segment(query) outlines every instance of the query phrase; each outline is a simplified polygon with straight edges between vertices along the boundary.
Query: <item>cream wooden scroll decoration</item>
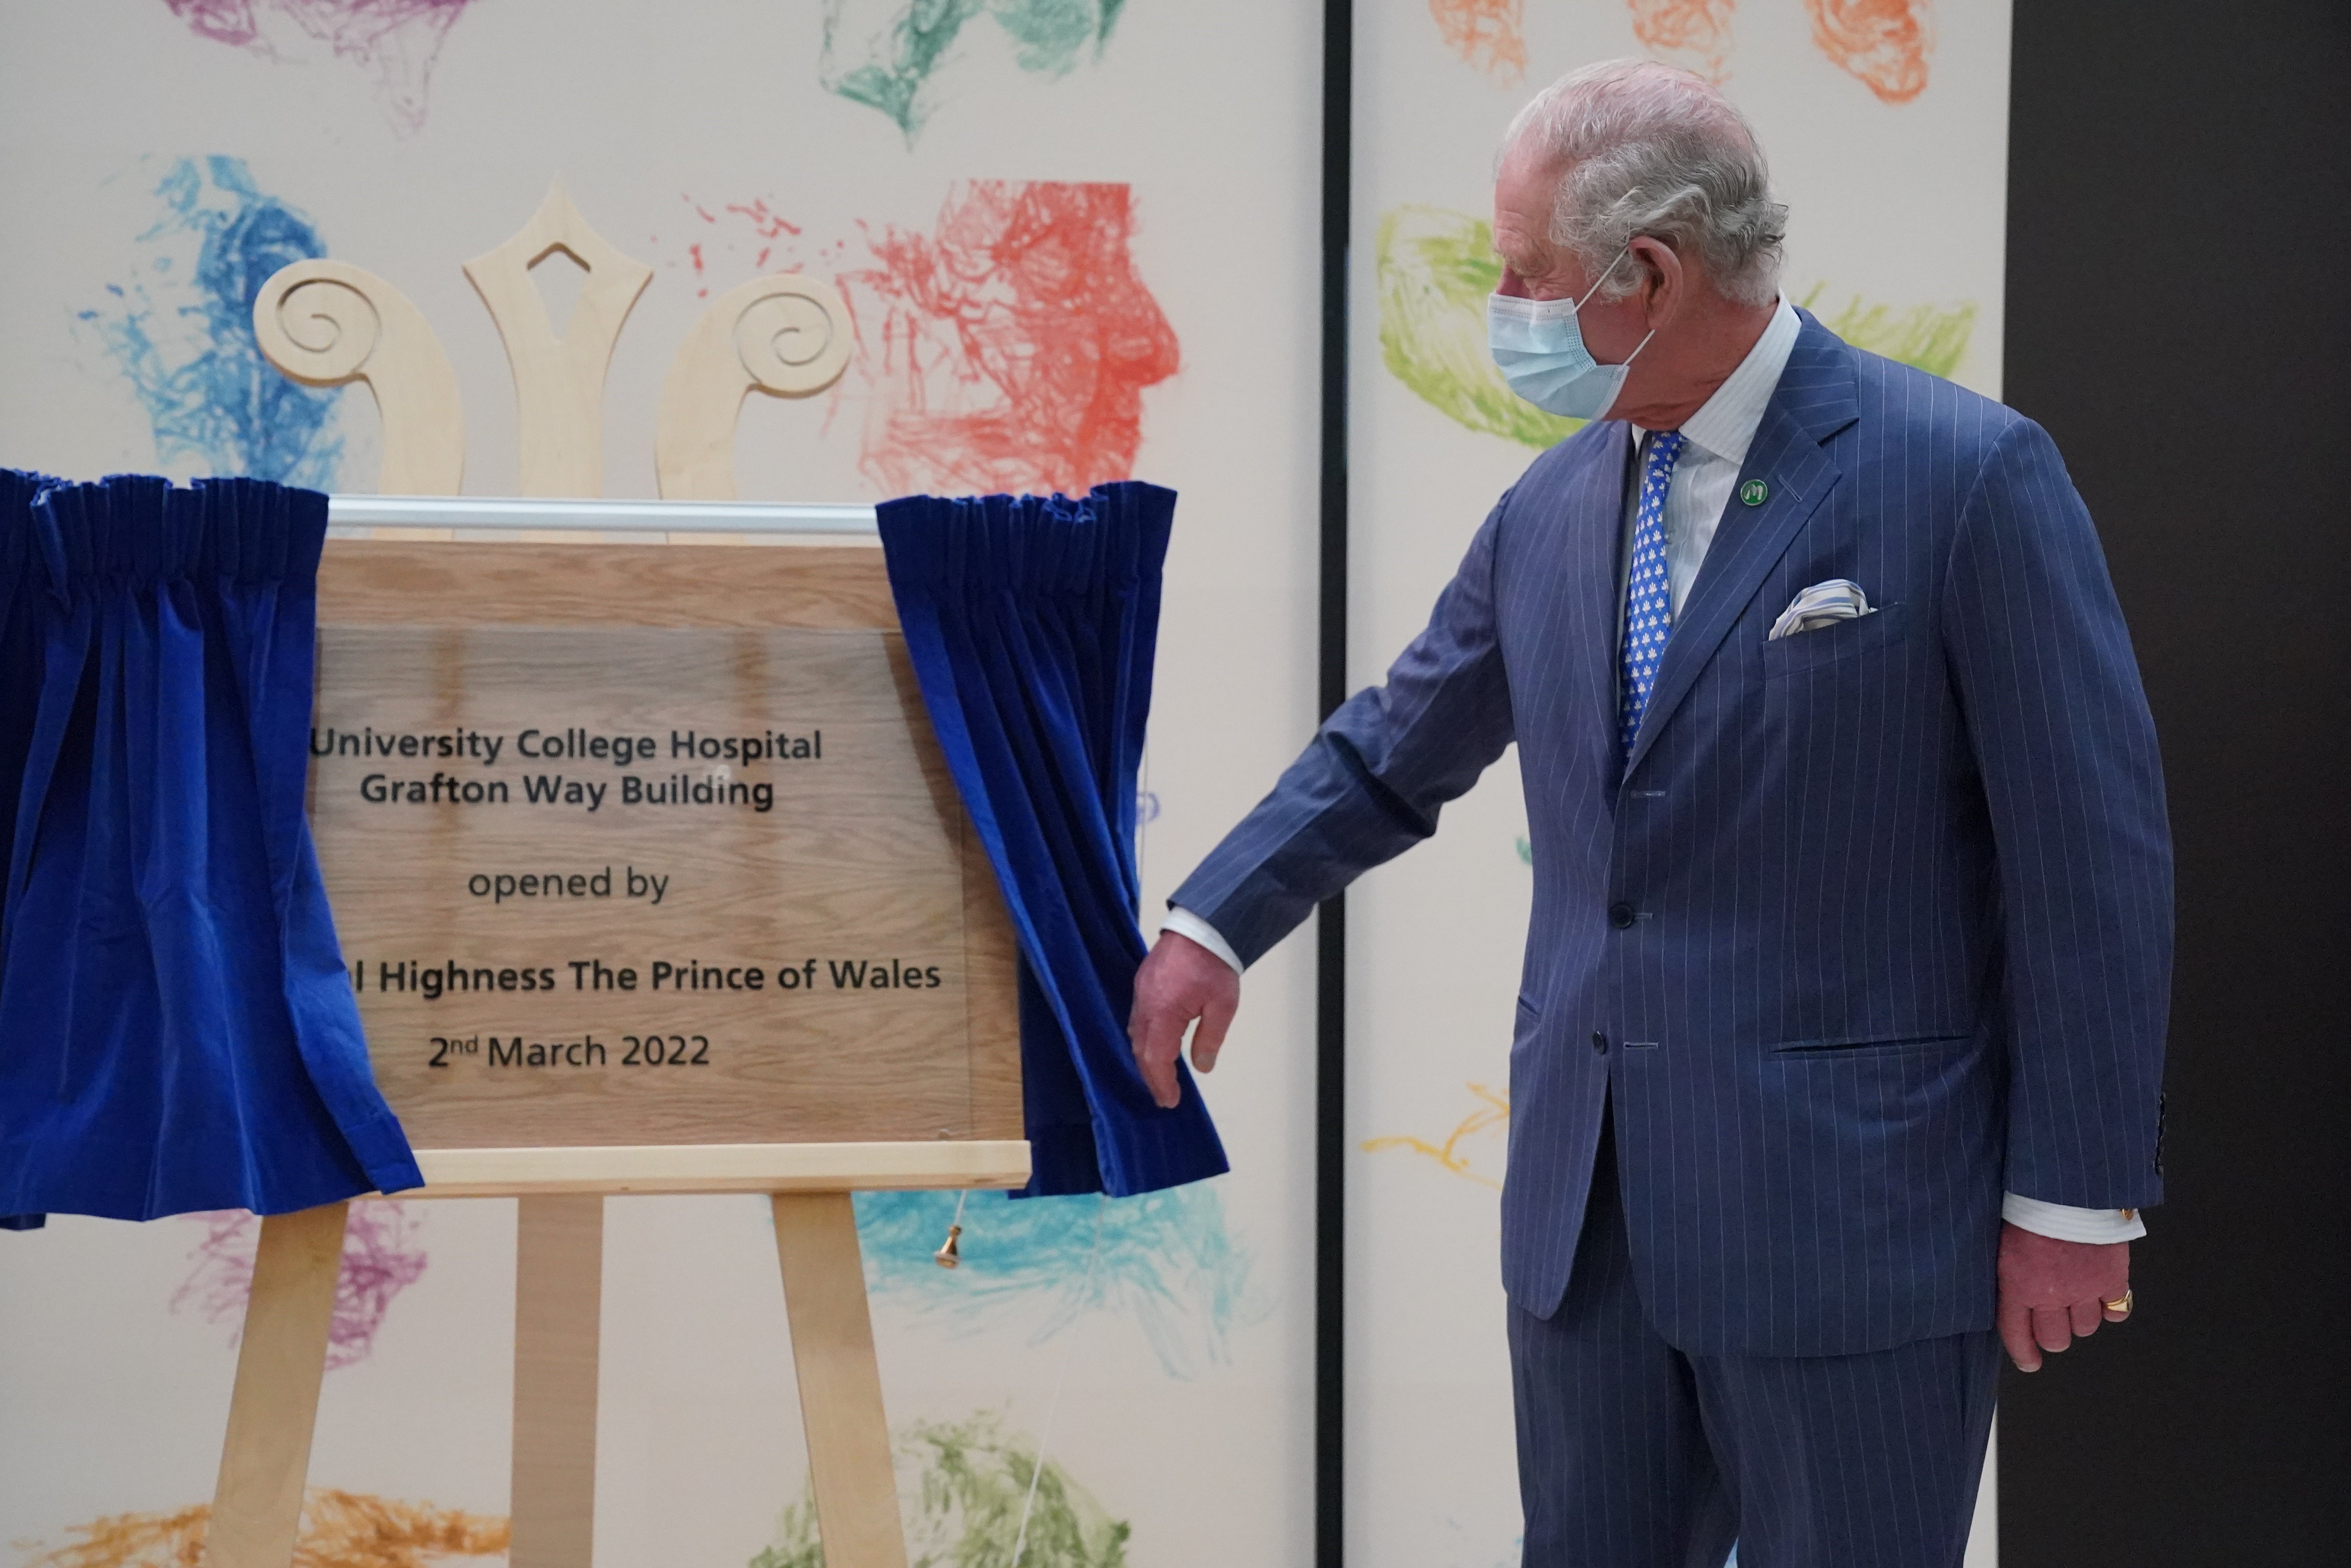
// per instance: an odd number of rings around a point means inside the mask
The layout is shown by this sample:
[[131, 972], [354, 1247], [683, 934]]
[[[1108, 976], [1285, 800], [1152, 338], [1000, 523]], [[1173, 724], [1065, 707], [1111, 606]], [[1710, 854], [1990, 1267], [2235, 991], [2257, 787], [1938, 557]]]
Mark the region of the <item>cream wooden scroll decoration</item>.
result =
[[461, 492], [465, 452], [464, 425], [457, 382], [431, 324], [403, 294], [382, 278], [348, 263], [317, 258], [290, 264], [269, 277], [255, 301], [254, 325], [259, 349], [281, 373], [306, 385], [326, 387], [363, 380], [374, 396], [382, 421], [382, 457], [378, 490], [390, 494], [455, 495]]
[[[463, 265], [492, 317], [507, 354], [518, 401], [521, 492], [529, 496], [594, 497], [603, 493], [601, 440], [603, 389], [613, 348], [627, 317], [653, 275], [652, 268], [622, 254], [589, 226], [557, 180], [531, 220], [501, 245]], [[530, 269], [559, 250], [579, 264], [588, 275], [569, 322], [559, 337]]]
[[830, 283], [799, 275], [776, 275], [754, 280], [722, 296], [700, 317], [681, 348], [664, 381], [656, 429], [656, 466], [660, 493], [664, 499], [729, 500], [737, 498], [733, 464], [735, 433], [742, 402], [754, 390], [786, 398], [808, 397], [832, 386], [845, 371], [852, 355], [852, 331], [845, 302]]

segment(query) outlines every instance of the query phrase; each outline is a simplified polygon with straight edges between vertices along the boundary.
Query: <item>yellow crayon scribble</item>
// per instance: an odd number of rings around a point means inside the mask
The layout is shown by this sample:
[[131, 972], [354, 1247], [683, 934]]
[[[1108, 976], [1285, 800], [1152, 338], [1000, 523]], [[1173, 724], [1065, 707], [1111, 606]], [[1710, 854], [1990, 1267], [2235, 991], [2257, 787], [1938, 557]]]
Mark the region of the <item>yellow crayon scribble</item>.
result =
[[1388, 1136], [1368, 1139], [1361, 1146], [1365, 1153], [1401, 1148], [1434, 1160], [1449, 1173], [1499, 1191], [1502, 1182], [1475, 1169], [1466, 1147], [1479, 1136], [1507, 1127], [1510, 1113], [1508, 1097], [1473, 1081], [1465, 1086], [1483, 1106], [1467, 1116], [1438, 1143], [1408, 1135]]
[[[423, 1568], [431, 1560], [452, 1556], [490, 1556], [508, 1551], [509, 1527], [507, 1520], [362, 1494], [321, 1488], [308, 1494], [302, 1530], [294, 1551], [291, 1568]], [[70, 1528], [77, 1540], [31, 1561], [26, 1568], [202, 1568], [210, 1507], [198, 1505], [166, 1513], [137, 1512], [109, 1516]]]

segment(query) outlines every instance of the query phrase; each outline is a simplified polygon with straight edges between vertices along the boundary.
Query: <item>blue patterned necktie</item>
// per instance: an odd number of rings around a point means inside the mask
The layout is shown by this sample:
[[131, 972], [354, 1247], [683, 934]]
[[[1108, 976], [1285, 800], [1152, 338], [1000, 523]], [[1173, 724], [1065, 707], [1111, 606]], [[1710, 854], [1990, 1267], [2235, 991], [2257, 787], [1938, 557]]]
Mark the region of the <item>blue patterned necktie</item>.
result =
[[1631, 549], [1620, 660], [1620, 743], [1628, 756], [1639, 728], [1672, 628], [1672, 592], [1667, 556], [1665, 510], [1673, 468], [1685, 439], [1678, 430], [1653, 432], [1647, 441]]

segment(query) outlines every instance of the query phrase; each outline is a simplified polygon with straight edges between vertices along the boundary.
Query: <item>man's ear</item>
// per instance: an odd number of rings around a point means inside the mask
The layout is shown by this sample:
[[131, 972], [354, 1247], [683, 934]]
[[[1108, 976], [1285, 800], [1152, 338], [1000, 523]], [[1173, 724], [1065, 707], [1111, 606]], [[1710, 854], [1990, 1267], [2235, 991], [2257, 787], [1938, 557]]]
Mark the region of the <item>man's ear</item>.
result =
[[1682, 303], [1689, 280], [1677, 254], [1667, 242], [1654, 236], [1638, 234], [1628, 244], [1629, 259], [1642, 272], [1637, 292], [1643, 305], [1648, 329], [1655, 331], [1669, 324]]

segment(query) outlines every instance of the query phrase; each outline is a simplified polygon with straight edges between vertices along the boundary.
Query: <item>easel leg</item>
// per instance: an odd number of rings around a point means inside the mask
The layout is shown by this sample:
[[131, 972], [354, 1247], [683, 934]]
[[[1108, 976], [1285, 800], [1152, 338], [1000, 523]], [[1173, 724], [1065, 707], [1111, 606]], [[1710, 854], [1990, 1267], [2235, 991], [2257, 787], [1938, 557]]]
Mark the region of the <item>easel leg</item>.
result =
[[524, 1197], [518, 1200], [516, 1352], [509, 1568], [590, 1568], [592, 1556], [603, 1202], [601, 1196]]
[[905, 1550], [852, 1205], [848, 1193], [774, 1194], [773, 1214], [823, 1553], [827, 1568], [906, 1568]]
[[329, 1342], [345, 1229], [345, 1203], [263, 1218], [228, 1422], [206, 1541], [209, 1568], [287, 1568], [293, 1556]]

